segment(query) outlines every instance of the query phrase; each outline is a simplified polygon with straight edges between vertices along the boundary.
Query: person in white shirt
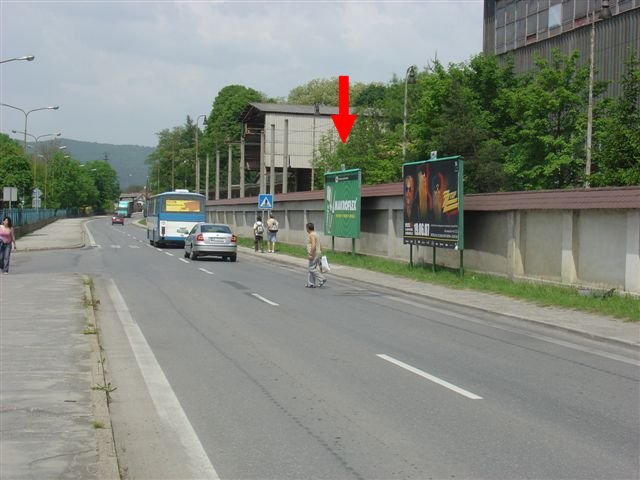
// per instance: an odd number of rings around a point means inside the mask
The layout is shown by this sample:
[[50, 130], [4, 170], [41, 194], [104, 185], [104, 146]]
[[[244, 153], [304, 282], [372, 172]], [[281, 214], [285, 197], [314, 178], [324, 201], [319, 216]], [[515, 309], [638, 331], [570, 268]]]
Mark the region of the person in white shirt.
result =
[[274, 218], [273, 213], [269, 212], [269, 218], [267, 221], [267, 230], [268, 248], [268, 252], [273, 253], [275, 252], [275, 247], [276, 243], [277, 233], [279, 229], [279, 225], [278, 220]]
[[254, 247], [257, 253], [259, 248], [262, 254], [264, 252], [264, 246], [263, 239], [265, 228], [262, 222], [262, 217], [257, 215], [256, 221], [253, 226], [254, 238]]

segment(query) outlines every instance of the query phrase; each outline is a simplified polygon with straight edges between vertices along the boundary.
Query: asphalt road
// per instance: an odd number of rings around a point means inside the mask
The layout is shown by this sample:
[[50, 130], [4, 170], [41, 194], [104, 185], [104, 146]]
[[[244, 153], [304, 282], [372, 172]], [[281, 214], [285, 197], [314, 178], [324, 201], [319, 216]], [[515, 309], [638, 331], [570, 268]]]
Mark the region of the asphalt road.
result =
[[626, 351], [602, 347], [576, 337], [562, 337], [489, 314], [331, 278], [323, 289], [304, 289], [306, 272], [240, 254], [237, 264], [213, 259], [193, 261], [182, 258], [182, 249], [158, 249], [147, 244], [144, 231], [131, 225], [111, 226], [108, 218], [88, 222], [95, 246], [81, 250], [33, 253], [32, 268], [84, 272], [94, 277], [106, 370], [115, 388], [111, 412], [121, 467], [129, 478], [337, 479], [518, 478], [640, 478], [639, 370], [637, 362]]

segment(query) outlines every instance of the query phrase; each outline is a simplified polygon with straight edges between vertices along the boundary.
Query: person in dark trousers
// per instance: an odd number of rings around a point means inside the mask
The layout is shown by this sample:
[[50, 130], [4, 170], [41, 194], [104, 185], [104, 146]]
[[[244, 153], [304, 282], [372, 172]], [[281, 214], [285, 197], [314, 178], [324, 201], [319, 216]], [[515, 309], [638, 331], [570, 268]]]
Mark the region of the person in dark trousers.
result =
[[263, 241], [265, 229], [261, 216], [257, 216], [256, 221], [253, 226], [254, 236], [254, 247], [257, 253], [259, 248], [262, 254], [264, 252], [264, 243]]
[[322, 287], [326, 282], [326, 278], [322, 274], [320, 270], [320, 264], [322, 253], [319, 239], [313, 223], [309, 222], [306, 226], [306, 230], [308, 234], [307, 244], [308, 274], [306, 288]]

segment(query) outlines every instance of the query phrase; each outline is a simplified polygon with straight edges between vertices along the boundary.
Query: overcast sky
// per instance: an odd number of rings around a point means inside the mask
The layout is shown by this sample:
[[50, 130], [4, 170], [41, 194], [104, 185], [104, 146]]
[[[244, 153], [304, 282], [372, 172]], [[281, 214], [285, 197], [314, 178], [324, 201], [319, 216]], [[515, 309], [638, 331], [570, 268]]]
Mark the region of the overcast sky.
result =
[[[482, 0], [352, 1], [226, 1], [0, 1], [0, 60], [35, 54], [34, 62], [14, 61], [0, 65], [0, 101], [26, 111], [59, 104], [60, 110], [31, 112], [28, 116], [28, 134], [39, 135], [61, 131], [63, 137], [92, 142], [156, 146], [158, 131], [184, 124], [187, 115], [208, 114], [220, 88], [237, 83], [261, 91], [272, 97], [286, 97], [290, 90], [313, 79], [348, 75], [351, 82], [388, 82], [394, 74], [403, 78], [408, 65], [417, 64], [422, 70], [435, 56], [444, 63], [465, 61], [482, 50]], [[0, 108], [0, 131], [14, 137], [10, 130], [23, 131], [25, 116], [19, 111], [4, 106]]]

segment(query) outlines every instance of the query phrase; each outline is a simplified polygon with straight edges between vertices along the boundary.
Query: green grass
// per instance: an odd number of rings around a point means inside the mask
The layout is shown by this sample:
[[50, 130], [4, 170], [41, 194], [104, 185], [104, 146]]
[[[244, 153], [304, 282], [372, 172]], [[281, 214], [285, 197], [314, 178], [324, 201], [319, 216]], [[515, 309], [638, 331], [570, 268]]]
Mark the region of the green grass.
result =
[[[439, 268], [434, 273], [430, 265], [409, 267], [408, 263], [374, 256], [329, 251], [325, 248], [330, 263], [360, 268], [427, 283], [431, 283], [458, 289], [469, 289], [508, 296], [514, 298], [529, 301], [542, 306], [553, 306], [611, 316], [634, 322], [640, 321], [640, 299], [629, 295], [615, 294], [604, 298], [593, 296], [581, 296], [575, 287], [535, 283], [524, 281], [513, 281], [502, 277], [468, 271], [461, 277], [457, 271]], [[302, 246], [285, 244], [277, 242], [278, 253], [306, 259], [306, 249]], [[239, 245], [253, 248], [253, 238], [238, 238]]]

